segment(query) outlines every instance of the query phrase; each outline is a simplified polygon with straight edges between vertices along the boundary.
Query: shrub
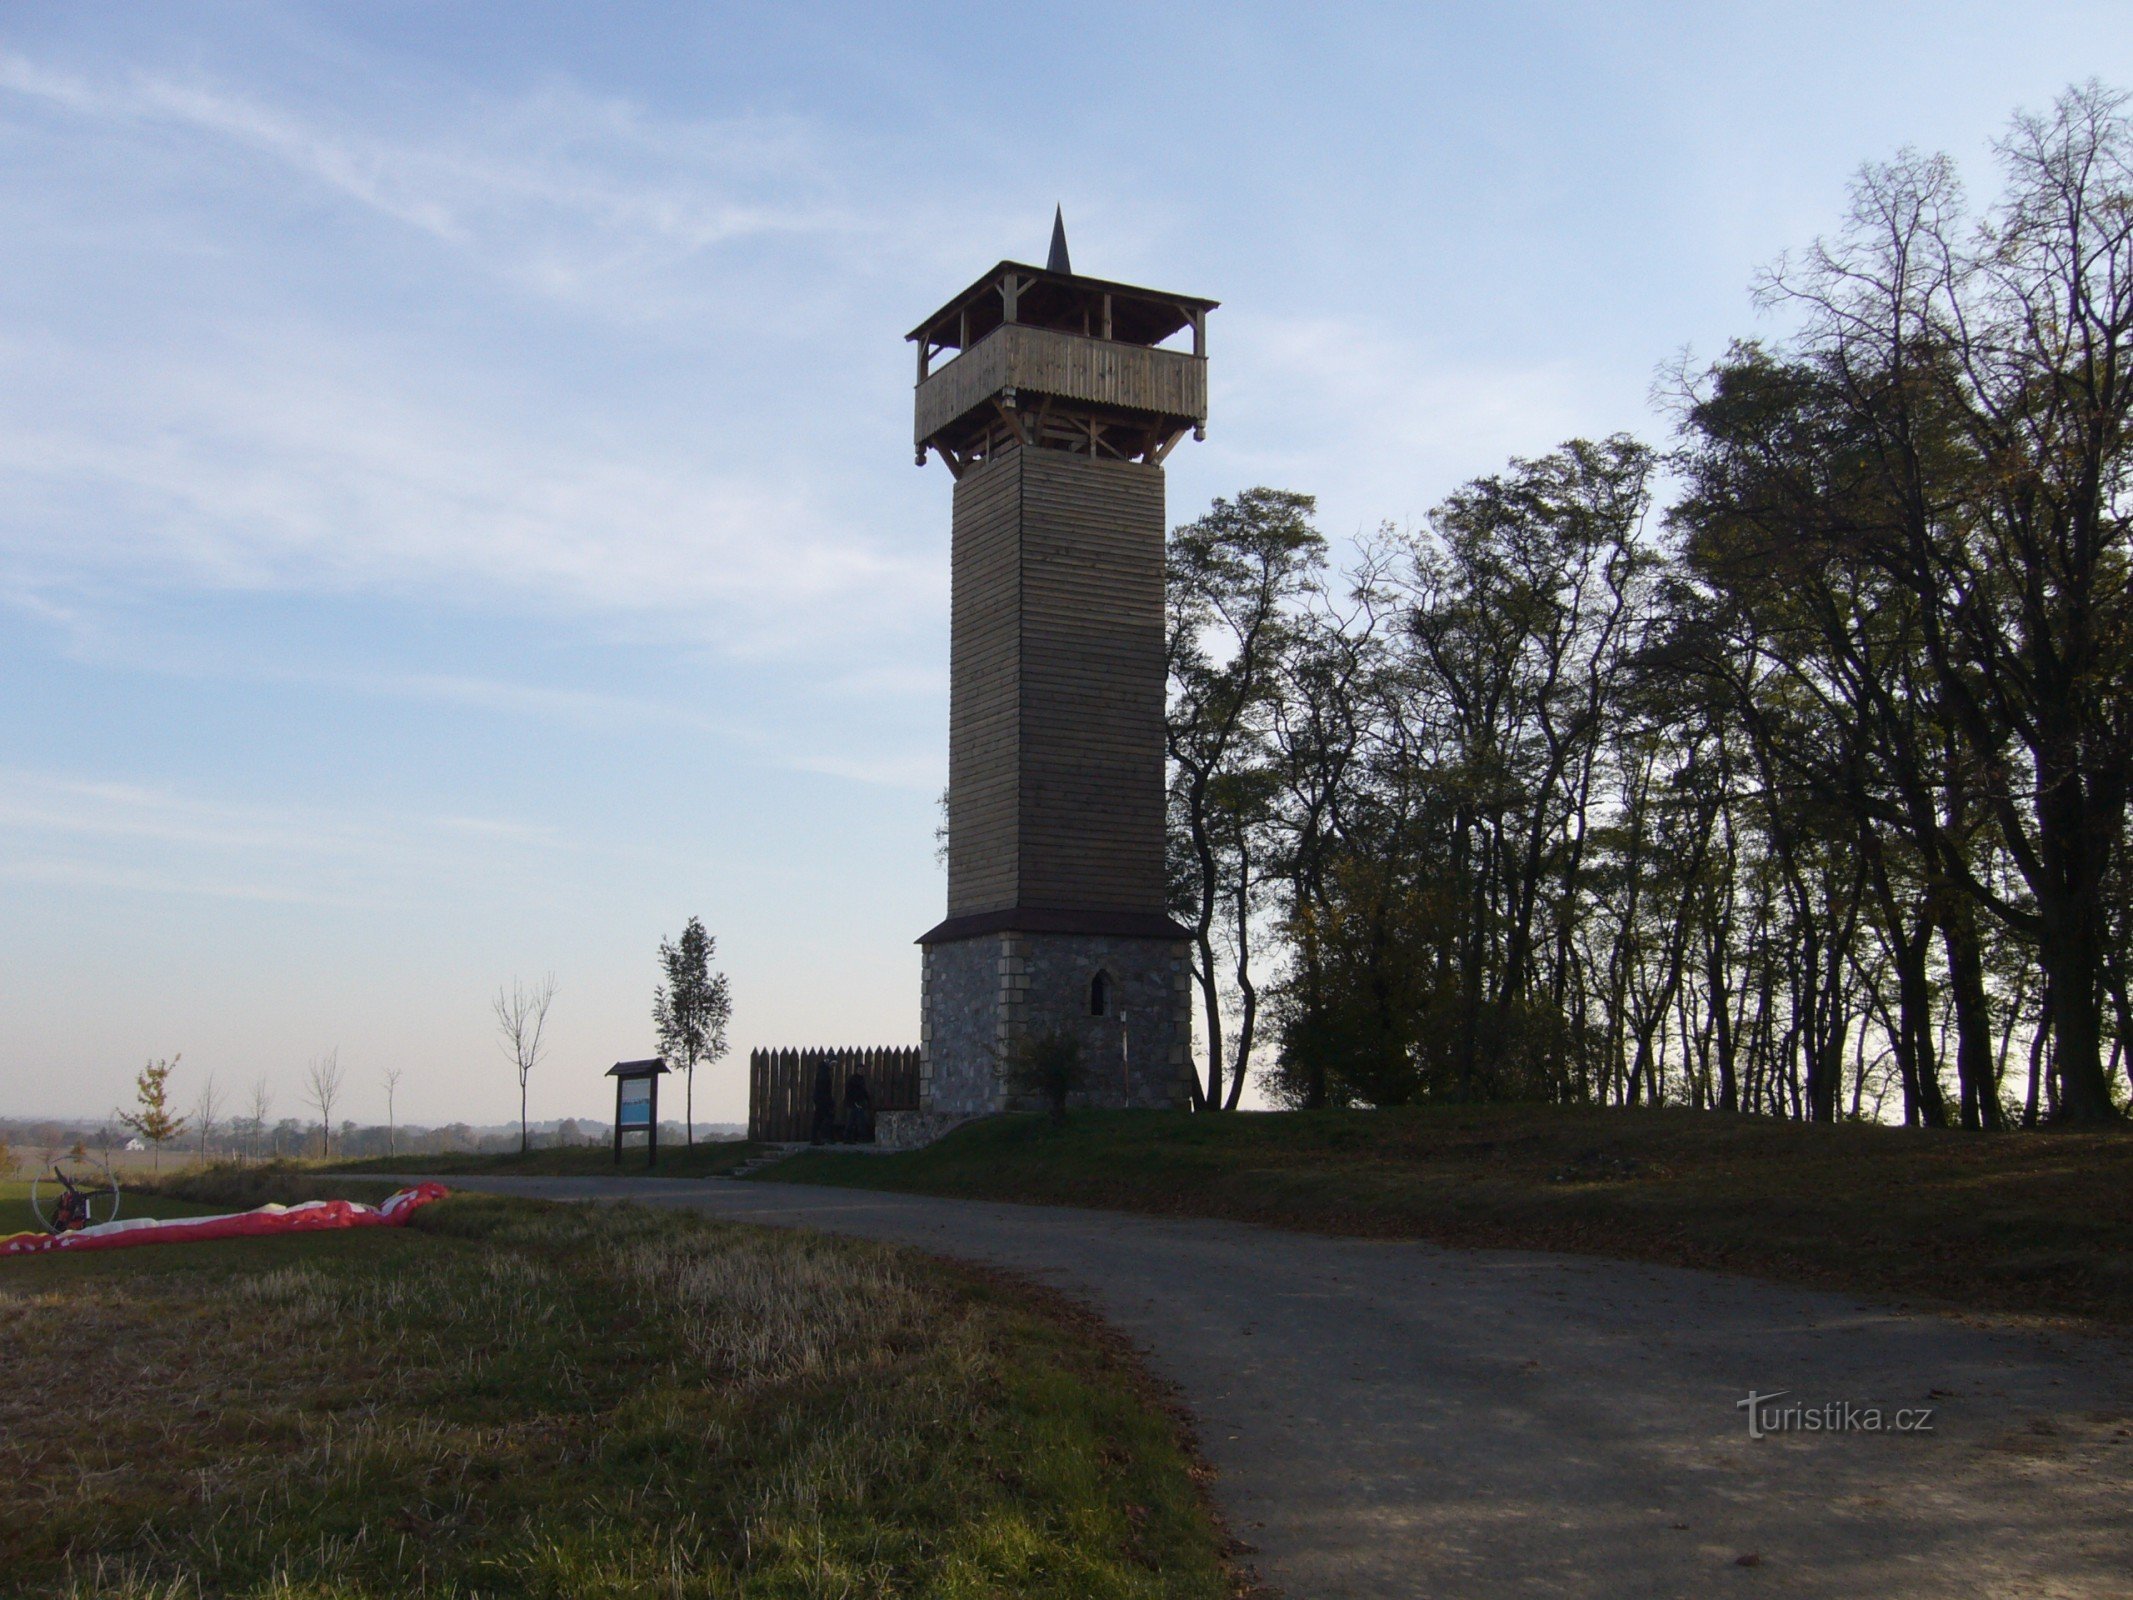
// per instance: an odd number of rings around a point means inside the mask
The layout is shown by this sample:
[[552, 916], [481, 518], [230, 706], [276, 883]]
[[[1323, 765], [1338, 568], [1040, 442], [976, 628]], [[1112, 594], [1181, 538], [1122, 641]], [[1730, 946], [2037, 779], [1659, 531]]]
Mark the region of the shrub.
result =
[[1069, 1096], [1085, 1088], [1087, 1075], [1078, 1038], [1065, 1029], [1054, 1029], [1025, 1035], [1014, 1044], [1008, 1061], [1010, 1086], [1014, 1093], [1043, 1101], [1055, 1122], [1064, 1121]]

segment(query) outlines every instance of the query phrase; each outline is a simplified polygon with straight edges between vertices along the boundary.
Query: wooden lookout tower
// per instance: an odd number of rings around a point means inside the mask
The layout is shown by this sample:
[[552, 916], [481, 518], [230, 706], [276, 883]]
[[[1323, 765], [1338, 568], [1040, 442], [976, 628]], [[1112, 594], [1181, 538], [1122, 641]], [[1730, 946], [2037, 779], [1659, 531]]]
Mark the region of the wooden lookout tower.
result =
[[1207, 316], [1216, 302], [1074, 274], [1057, 217], [1047, 266], [1001, 261], [910, 333], [917, 350], [915, 438], [919, 463], [938, 453], [953, 475], [951, 700], [947, 918], [919, 940], [924, 947], [922, 1105], [941, 1114], [976, 1114], [1015, 1102], [1011, 1064], [1023, 1039], [1064, 1029], [1077, 1035], [1092, 1103], [1167, 1107], [1187, 1096], [1190, 1022], [1186, 933], [1165, 914], [1164, 459], [1185, 435], [1205, 436]]

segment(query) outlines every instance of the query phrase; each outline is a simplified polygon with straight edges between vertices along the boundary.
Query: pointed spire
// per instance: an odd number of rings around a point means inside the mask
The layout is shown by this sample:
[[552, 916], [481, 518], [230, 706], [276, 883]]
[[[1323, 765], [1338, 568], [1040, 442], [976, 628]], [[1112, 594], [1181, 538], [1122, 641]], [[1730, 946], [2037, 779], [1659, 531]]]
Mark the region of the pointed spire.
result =
[[1063, 207], [1055, 206], [1055, 218], [1046, 270], [1055, 273], [1068, 275], [1072, 273], [1063, 219]]

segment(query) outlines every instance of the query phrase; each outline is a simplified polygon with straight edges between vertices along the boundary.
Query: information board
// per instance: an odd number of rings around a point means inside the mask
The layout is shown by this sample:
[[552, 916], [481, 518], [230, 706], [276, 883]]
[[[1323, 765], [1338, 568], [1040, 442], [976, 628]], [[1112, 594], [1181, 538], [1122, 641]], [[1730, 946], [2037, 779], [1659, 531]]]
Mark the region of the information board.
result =
[[624, 1129], [640, 1129], [649, 1127], [651, 1120], [651, 1101], [653, 1082], [650, 1078], [624, 1079], [620, 1084], [620, 1100], [617, 1124]]

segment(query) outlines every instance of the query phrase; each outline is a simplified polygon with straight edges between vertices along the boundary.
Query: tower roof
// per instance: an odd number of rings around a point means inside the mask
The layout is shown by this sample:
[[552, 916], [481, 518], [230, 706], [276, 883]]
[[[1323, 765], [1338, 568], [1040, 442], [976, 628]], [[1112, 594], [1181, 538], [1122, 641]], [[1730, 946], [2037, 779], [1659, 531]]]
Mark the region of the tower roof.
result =
[[1071, 275], [1072, 271], [1063, 220], [1063, 206], [1055, 206], [1055, 222], [1048, 254], [1047, 271], [1061, 275]]
[[[1217, 308], [1218, 301], [1002, 260], [906, 334], [909, 341], [928, 339], [937, 347], [961, 349], [965, 342], [961, 312], [970, 311], [968, 342], [974, 343], [1002, 321], [1000, 286], [1009, 273], [1017, 275], [1018, 322], [1078, 331], [1090, 300], [1111, 296], [1113, 340], [1151, 346], [1191, 325], [1194, 316]], [[1056, 233], [1055, 256], [1064, 259], [1063, 218]]]

